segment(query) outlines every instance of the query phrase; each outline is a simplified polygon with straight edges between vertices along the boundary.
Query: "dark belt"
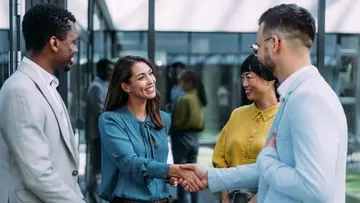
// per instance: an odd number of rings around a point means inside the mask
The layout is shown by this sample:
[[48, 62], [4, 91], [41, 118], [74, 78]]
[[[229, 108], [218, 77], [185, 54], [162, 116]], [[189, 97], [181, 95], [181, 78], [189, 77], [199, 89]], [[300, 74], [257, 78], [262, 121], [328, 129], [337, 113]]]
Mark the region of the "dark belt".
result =
[[127, 199], [116, 197], [110, 202], [113, 203], [169, 203], [171, 202], [171, 198], [161, 199], [163, 200], [151, 201], [140, 201]]

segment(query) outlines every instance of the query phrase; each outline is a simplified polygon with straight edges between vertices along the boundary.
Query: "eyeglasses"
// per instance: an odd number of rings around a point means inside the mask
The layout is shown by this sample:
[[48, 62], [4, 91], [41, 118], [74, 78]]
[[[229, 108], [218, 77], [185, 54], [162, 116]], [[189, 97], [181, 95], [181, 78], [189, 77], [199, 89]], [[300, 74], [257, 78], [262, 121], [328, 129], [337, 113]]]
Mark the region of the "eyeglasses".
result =
[[[259, 45], [255, 44], [251, 45], [250, 48], [251, 48], [254, 55], [257, 56], [259, 48]], [[264, 42], [265, 42], [272, 38], [272, 36], [269, 37], [264, 40]]]
[[257, 56], [258, 51], [259, 47], [257, 44], [254, 44], [250, 46], [254, 55]]

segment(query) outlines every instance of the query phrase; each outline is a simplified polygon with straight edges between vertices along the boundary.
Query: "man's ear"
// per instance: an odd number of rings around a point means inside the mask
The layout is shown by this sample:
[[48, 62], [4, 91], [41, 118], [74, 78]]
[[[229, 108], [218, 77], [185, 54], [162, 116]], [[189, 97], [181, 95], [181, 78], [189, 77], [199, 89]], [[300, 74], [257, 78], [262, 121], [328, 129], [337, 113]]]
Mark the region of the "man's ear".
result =
[[274, 53], [275, 53], [279, 52], [280, 48], [281, 39], [277, 36], [275, 35], [272, 36], [273, 46], [272, 46]]
[[121, 82], [121, 87], [123, 90], [124, 91], [128, 93], [131, 91], [129, 85], [123, 82], [122, 84]]
[[58, 52], [59, 48], [59, 44], [57, 38], [53, 36], [49, 39], [49, 44], [51, 49], [55, 52]]

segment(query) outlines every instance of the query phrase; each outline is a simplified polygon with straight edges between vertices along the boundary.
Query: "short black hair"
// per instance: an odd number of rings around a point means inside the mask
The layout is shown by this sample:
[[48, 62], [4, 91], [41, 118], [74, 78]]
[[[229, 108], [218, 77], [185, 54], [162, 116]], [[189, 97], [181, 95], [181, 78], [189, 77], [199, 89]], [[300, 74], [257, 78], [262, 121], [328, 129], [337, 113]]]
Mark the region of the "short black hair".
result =
[[259, 19], [259, 25], [264, 22], [264, 29], [263, 33], [268, 33], [273, 34], [274, 31], [279, 31], [282, 33], [287, 33], [290, 38], [296, 39], [300, 39], [306, 47], [311, 48], [315, 37], [316, 29], [315, 21], [311, 14], [304, 8], [300, 7], [295, 4], [281, 4], [269, 9], [263, 13]]
[[105, 71], [108, 67], [110, 65], [114, 64], [113, 62], [109, 60], [104, 58], [105, 59], [101, 59], [97, 62], [96, 67], [97, 73], [99, 73], [101, 71]]
[[175, 62], [171, 65], [173, 68], [180, 69], [185, 69], [186, 67], [184, 63], [180, 62]]
[[44, 3], [45, 4], [38, 4], [32, 7], [25, 13], [22, 24], [22, 30], [24, 37], [26, 49], [28, 51], [40, 52], [44, 47], [48, 40], [53, 36], [61, 40], [65, 40], [67, 32], [71, 30], [71, 25], [69, 21], [75, 23], [76, 21], [75, 17], [71, 13], [65, 9], [57, 5]]
[[253, 54], [252, 54], [248, 56], [243, 62], [240, 69], [240, 73], [242, 74], [245, 72], [253, 72], [265, 80], [268, 81], [276, 80], [276, 78], [275, 78], [270, 70], [264, 68], [258, 60], [256, 56]]

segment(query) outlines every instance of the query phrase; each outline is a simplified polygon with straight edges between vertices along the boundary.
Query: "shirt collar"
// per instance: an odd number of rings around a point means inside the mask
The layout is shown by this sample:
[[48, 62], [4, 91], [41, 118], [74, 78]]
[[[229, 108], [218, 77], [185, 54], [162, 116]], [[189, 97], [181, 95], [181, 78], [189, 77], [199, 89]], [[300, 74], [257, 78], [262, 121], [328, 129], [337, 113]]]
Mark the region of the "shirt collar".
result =
[[265, 123], [267, 121], [275, 115], [278, 109], [280, 104], [279, 102], [275, 105], [266, 109], [261, 111], [262, 110], [258, 109], [255, 103], [254, 101], [251, 105], [251, 118], [254, 120], [259, 114]]
[[277, 90], [279, 95], [283, 99], [285, 98], [288, 91], [293, 82], [298, 78], [301, 73], [314, 66], [307, 66], [302, 68], [301, 68], [292, 74], [281, 83]]
[[37, 64], [28, 58], [27, 57], [23, 57], [23, 62], [25, 63], [34, 70], [43, 81], [45, 85], [49, 85], [53, 87], [53, 88], [57, 88], [59, 84], [59, 80], [52, 74], [46, 71], [41, 67]]

